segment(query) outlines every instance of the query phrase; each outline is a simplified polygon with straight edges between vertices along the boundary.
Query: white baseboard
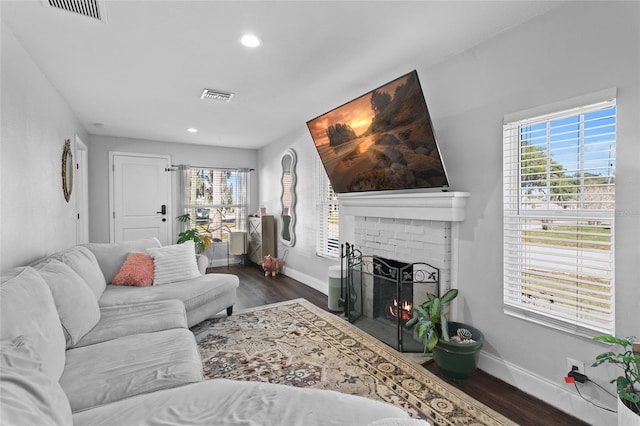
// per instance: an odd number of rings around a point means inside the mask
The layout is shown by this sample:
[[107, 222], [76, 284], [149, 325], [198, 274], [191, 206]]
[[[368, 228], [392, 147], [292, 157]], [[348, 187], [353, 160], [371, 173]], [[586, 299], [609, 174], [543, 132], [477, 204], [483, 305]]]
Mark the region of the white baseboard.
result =
[[[573, 385], [567, 385], [560, 378], [557, 383], [541, 377], [525, 369], [485, 352], [481, 351], [479, 362], [479, 368], [488, 373], [547, 403], [585, 422], [595, 425], [617, 425], [617, 418], [616, 414], [596, 407], [583, 399], [577, 394]], [[541, 423], [553, 424], [553, 419], [540, 419]]]
[[282, 272], [283, 274], [304, 284], [316, 290], [321, 292], [326, 295], [328, 295], [328, 283], [298, 271], [287, 266], [286, 265]]
[[[218, 259], [210, 259], [208, 267], [218, 267], [227, 266], [228, 263], [227, 258], [223, 258]], [[233, 257], [229, 259], [229, 263], [230, 265], [239, 264], [241, 263], [239, 258], [235, 258]]]

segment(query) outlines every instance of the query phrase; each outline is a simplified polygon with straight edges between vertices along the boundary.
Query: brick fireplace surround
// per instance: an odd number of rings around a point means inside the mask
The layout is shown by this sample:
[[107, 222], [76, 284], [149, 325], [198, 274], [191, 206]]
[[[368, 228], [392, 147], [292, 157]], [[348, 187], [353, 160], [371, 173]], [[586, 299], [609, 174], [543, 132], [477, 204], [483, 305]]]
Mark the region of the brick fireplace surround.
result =
[[370, 193], [340, 194], [339, 201], [341, 242], [349, 242], [359, 249], [366, 255], [372, 255], [409, 263], [424, 262], [440, 269], [440, 294], [452, 287], [457, 287], [457, 266], [458, 228], [460, 222], [464, 220], [466, 202], [470, 194], [465, 192], [424, 192], [390, 193]]

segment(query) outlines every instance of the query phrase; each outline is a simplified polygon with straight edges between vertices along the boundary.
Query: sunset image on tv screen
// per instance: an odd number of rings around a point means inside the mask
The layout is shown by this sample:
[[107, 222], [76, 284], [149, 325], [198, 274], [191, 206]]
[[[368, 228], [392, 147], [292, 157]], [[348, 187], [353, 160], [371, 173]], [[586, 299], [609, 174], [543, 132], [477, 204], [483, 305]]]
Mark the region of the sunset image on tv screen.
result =
[[416, 72], [414, 71], [308, 122], [308, 127], [333, 188], [337, 193], [398, 189], [443, 187], [449, 185], [436, 143], [429, 115]]

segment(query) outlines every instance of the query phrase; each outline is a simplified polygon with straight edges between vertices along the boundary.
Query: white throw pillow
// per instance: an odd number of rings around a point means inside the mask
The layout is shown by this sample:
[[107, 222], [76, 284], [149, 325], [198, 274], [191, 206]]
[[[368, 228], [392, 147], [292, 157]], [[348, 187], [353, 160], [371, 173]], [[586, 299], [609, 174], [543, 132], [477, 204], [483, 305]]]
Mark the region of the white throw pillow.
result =
[[154, 285], [158, 285], [197, 278], [201, 276], [197, 265], [194, 242], [190, 240], [180, 244], [156, 248], [150, 248], [146, 250], [148, 254], [154, 258]]
[[57, 380], [53, 380], [42, 371], [42, 363], [33, 348], [29, 339], [24, 336], [19, 336], [12, 341], [4, 341], [0, 342], [0, 395], [0, 425], [73, 425], [72, 413], [69, 402], [62, 388]]
[[38, 271], [48, 285], [51, 290], [65, 336], [67, 349], [73, 346], [100, 321], [100, 309], [94, 294], [81, 277], [67, 265], [59, 261], [52, 259], [47, 263], [38, 267]]

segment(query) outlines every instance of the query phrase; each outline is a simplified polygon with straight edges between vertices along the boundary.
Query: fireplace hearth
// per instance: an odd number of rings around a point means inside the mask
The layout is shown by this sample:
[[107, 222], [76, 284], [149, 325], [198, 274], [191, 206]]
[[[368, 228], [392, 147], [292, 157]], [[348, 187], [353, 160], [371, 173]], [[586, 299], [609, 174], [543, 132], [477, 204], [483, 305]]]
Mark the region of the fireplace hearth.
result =
[[401, 352], [423, 352], [423, 344], [418, 340], [413, 331], [406, 328], [405, 324], [413, 315], [413, 307], [424, 302], [430, 294], [439, 295], [439, 269], [423, 262], [407, 263], [399, 260], [365, 255], [347, 242], [342, 248], [344, 284], [341, 301], [344, 305], [345, 316], [350, 322], [374, 337]]

